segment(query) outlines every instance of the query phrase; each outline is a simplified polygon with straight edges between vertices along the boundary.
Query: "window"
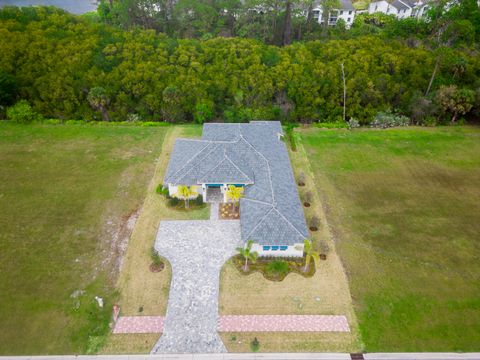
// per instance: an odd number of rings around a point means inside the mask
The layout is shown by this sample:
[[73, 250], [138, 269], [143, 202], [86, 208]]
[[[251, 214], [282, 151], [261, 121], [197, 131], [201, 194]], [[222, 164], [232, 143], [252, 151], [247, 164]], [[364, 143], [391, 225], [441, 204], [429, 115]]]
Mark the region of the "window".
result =
[[351, 15], [352, 13], [352, 11], [349, 11], [348, 14]]
[[288, 246], [280, 246], [280, 250], [282, 251], [286, 251], [288, 248]]
[[376, 12], [378, 8], [378, 4], [376, 4], [375, 6], [375, 10]]
[[269, 251], [270, 250], [270, 246], [263, 246], [263, 251]]
[[279, 246], [272, 246], [271, 249], [273, 251], [278, 251], [279, 250]]
[[339, 11], [339, 15], [343, 15], [343, 11]]
[[347, 22], [351, 23], [349, 22], [351, 22], [351, 18], [349, 17], [348, 16]]

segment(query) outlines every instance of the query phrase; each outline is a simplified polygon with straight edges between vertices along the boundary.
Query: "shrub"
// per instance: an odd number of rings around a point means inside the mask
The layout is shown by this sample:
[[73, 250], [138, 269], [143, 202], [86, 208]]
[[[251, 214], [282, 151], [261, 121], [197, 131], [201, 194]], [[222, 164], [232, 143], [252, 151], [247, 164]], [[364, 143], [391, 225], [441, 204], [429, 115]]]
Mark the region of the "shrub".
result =
[[304, 173], [305, 172], [301, 172], [298, 174], [297, 181], [298, 185], [300, 186], [304, 186], [306, 181], [306, 177]]
[[150, 255], [152, 263], [156, 266], [160, 266], [162, 263], [161, 259], [158, 253], [155, 249], [154, 246], [153, 248], [152, 246]]
[[396, 114], [388, 110], [388, 111], [378, 113], [370, 124], [370, 127], [379, 128], [385, 128], [399, 126], [408, 126], [410, 122], [409, 118], [405, 116]]
[[[64, 123], [67, 125], [87, 125], [87, 122], [83, 120], [68, 120]], [[95, 123], [94, 121], [93, 123]]]
[[41, 120], [41, 115], [35, 112], [31, 107], [27, 101], [21, 100], [11, 107], [7, 108], [7, 119], [17, 123], [27, 124], [36, 121]]
[[204, 204], [202, 195], [198, 195], [193, 201], [193, 204], [197, 206], [200, 206]]
[[279, 276], [288, 274], [289, 270], [289, 266], [287, 262], [283, 260], [275, 260], [273, 261], [268, 263], [265, 268], [266, 274], [273, 277], [275, 276]]
[[168, 206], [173, 207], [175, 207], [179, 205], [180, 201], [178, 198], [174, 197], [169, 197], [168, 200]]
[[321, 253], [323, 254], [327, 254], [329, 251], [330, 250], [328, 245], [326, 241], [325, 240], [321, 240], [319, 243], [319, 248]]
[[61, 125], [62, 123], [62, 121], [58, 119], [47, 119], [43, 121], [44, 124], [49, 125]]
[[348, 125], [349, 129], [357, 128], [360, 127], [360, 124], [358, 120], [352, 117], [348, 121]]
[[336, 129], [347, 128], [349, 127], [347, 123], [343, 122], [332, 122], [324, 123], [321, 122], [313, 124], [314, 127], [330, 129]]
[[297, 140], [296, 135], [293, 130], [294, 129], [294, 125], [289, 124], [285, 129], [286, 136], [287, 140], [290, 145], [292, 151], [297, 151]]
[[318, 216], [315, 215], [310, 218], [309, 225], [311, 230], [314, 231], [318, 230], [318, 229], [320, 225], [320, 220]]
[[159, 184], [156, 189], [156, 193], [160, 195], [162, 195], [166, 197], [169, 195], [169, 191], [167, 186], [166, 188], [163, 184]]
[[256, 336], [253, 341], [250, 343], [250, 347], [252, 352], [258, 352], [260, 348], [260, 343], [257, 338]]
[[132, 122], [140, 122], [141, 120], [141, 116], [139, 114], [133, 113], [129, 113], [126, 118], [126, 121], [131, 123]]
[[196, 123], [201, 124], [212, 119], [213, 119], [214, 115], [215, 115], [213, 102], [209, 101], [205, 101], [201, 102], [197, 102], [194, 113], [194, 119]]
[[304, 204], [311, 204], [313, 199], [313, 193], [311, 191], [307, 191], [302, 194], [302, 200]]

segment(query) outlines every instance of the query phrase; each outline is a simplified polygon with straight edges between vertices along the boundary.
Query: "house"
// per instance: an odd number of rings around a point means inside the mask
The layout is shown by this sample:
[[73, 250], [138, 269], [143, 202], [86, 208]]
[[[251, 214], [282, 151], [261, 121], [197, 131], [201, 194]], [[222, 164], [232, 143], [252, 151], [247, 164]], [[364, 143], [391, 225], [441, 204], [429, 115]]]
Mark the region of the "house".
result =
[[[355, 16], [355, 10], [351, 1], [349, 0], [339, 0], [340, 5], [338, 9], [332, 9], [329, 14], [328, 21], [328, 26], [336, 26], [338, 19], [343, 19], [345, 23], [347, 28], [350, 28], [353, 23]], [[314, 4], [313, 13], [314, 18], [318, 23], [323, 24], [324, 20], [323, 15], [323, 9], [320, 1], [316, 1]]]
[[427, 5], [425, 1], [417, 0], [394, 0], [390, 2], [383, 0], [371, 2], [368, 9], [369, 14], [378, 13], [383, 13], [389, 15], [393, 15], [400, 19], [405, 19], [411, 17], [420, 18], [425, 15], [427, 9]]
[[241, 238], [246, 243], [249, 239], [254, 242], [252, 249], [258, 252], [259, 256], [298, 257], [303, 256], [304, 239], [308, 238], [308, 232], [286, 146], [283, 140], [283, 132], [279, 121], [253, 121], [249, 123], [236, 124], [210, 123], [204, 124], [202, 138], [198, 140], [188, 139], [176, 139], [164, 180], [171, 196], [175, 195], [179, 185], [193, 186], [206, 202], [227, 202], [226, 191], [229, 185], [244, 187], [244, 195], [240, 202], [240, 220]]

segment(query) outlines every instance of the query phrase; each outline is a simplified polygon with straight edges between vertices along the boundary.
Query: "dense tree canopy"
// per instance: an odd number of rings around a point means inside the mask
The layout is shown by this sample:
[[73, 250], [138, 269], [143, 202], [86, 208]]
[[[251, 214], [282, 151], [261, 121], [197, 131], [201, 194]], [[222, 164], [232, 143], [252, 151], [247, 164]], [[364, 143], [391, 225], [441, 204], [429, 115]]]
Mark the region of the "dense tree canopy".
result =
[[[480, 58], [469, 36], [459, 38], [455, 47], [433, 46], [426, 42], [416, 42], [371, 35], [359, 35], [351, 38], [295, 42], [290, 46], [278, 47], [253, 39], [216, 37], [208, 40], [176, 39], [151, 29], [147, 30], [136, 27], [125, 29], [70, 15], [53, 8], [4, 8], [0, 13], [0, 73], [15, 83], [16, 99], [26, 99], [42, 116], [66, 119], [111, 120], [115, 121], [131, 119], [177, 122], [200, 122], [218, 119], [229, 121], [246, 121], [252, 119], [280, 119], [288, 121], [313, 122], [341, 121], [343, 116], [343, 84], [341, 67], [344, 63], [347, 90], [346, 105], [347, 120], [352, 117], [364, 123], [368, 122], [380, 111], [390, 110], [402, 112], [420, 122], [430, 118], [450, 120], [454, 114], [463, 115], [455, 106], [439, 106], [448, 103], [463, 101], [466, 89], [468, 103], [480, 87]], [[455, 85], [458, 91], [444, 91], [441, 97], [436, 96], [440, 87]], [[475, 96], [477, 103], [462, 108], [477, 112], [479, 96]], [[431, 92], [425, 94], [432, 79]], [[455, 99], [444, 99], [450, 95]]]

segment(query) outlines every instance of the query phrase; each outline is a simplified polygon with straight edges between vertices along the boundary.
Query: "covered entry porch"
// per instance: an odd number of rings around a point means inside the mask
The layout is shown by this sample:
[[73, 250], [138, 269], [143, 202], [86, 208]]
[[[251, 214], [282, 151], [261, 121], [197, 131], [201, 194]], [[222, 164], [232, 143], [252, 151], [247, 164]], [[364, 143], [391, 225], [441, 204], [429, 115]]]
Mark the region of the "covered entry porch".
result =
[[233, 185], [237, 187], [244, 187], [246, 184], [238, 184], [224, 183], [222, 184], [218, 183], [212, 183], [208, 184], [201, 184], [202, 188], [203, 201], [207, 203], [218, 203], [227, 202], [227, 198], [226, 194], [229, 186]]

